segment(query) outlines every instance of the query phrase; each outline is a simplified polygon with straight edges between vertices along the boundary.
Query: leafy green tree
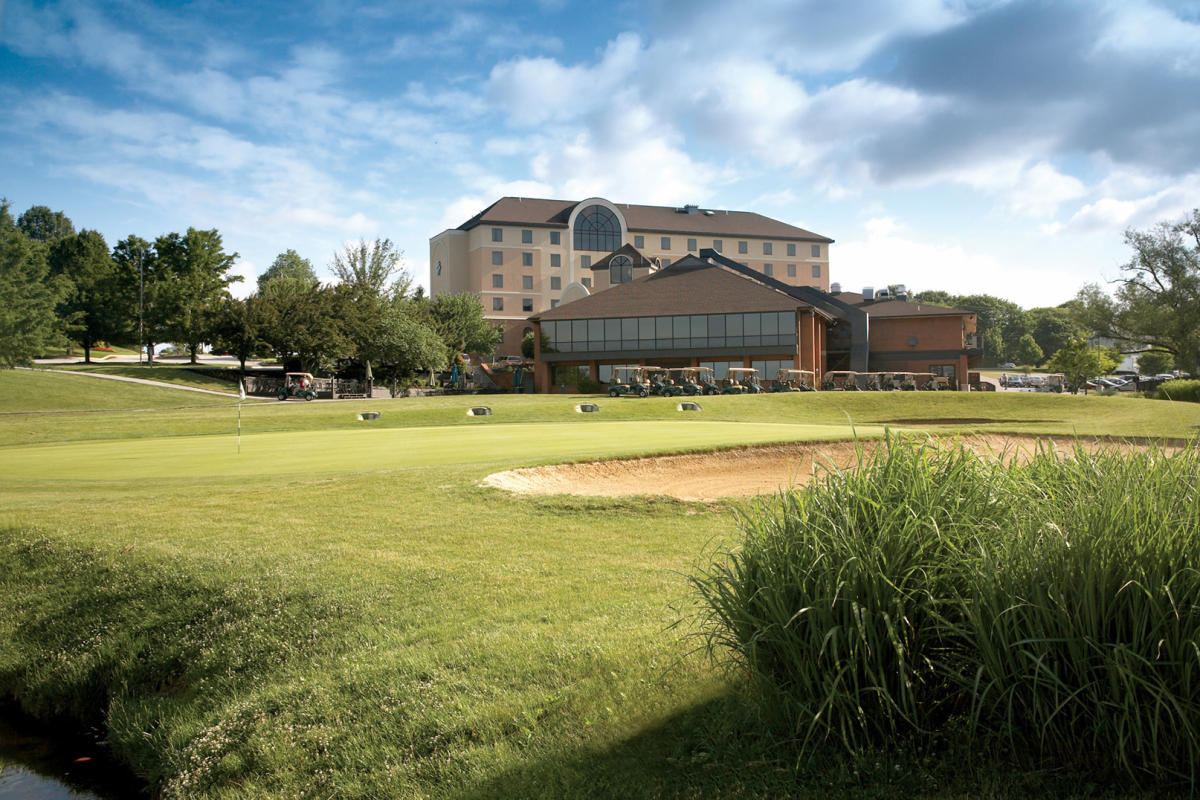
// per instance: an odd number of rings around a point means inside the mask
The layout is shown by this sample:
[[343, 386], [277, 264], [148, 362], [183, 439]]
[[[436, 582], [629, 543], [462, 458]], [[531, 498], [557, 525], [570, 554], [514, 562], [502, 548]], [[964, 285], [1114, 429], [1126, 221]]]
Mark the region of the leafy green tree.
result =
[[1086, 382], [1090, 379], [1111, 372], [1120, 362], [1120, 354], [1110, 348], [1092, 347], [1083, 338], [1073, 338], [1062, 348], [1054, 354], [1047, 364], [1047, 368], [1055, 372], [1063, 373], [1074, 386], [1076, 392], [1081, 387], [1086, 387]]
[[1016, 357], [1019, 363], [1029, 365], [1036, 365], [1040, 364], [1044, 357], [1044, 353], [1035, 340], [1032, 334], [1024, 334], [1019, 340], [1016, 353]]
[[353, 355], [353, 344], [344, 331], [342, 299], [333, 288], [310, 284], [301, 279], [281, 278], [268, 282], [257, 296], [256, 309], [260, 338], [281, 361], [298, 360], [303, 371], [317, 372], [330, 367], [339, 359]]
[[146, 352], [149, 363], [153, 364], [155, 346], [170, 340], [177, 301], [178, 287], [167, 263], [159, 260], [153, 246], [147, 241], [135, 235], [131, 235], [114, 246], [112, 256], [125, 307], [125, 341], [137, 342]]
[[75, 230], [73, 224], [61, 211], [55, 212], [45, 206], [33, 206], [22, 214], [17, 222], [17, 226], [21, 232], [31, 240], [49, 243], [61, 238], [75, 235]]
[[427, 302], [427, 311], [430, 324], [446, 345], [446, 359], [462, 352], [475, 353], [490, 353], [502, 339], [502, 331], [483, 316], [483, 309], [477, 294], [470, 293], [442, 294]]
[[308, 259], [302, 257], [291, 248], [283, 253], [279, 254], [271, 265], [257, 278], [259, 291], [267, 283], [273, 280], [284, 277], [302, 280], [312, 284], [320, 283], [311, 263]]
[[1085, 338], [1088, 333], [1078, 322], [1074, 311], [1066, 303], [1057, 307], [1043, 307], [1030, 309], [1025, 312], [1031, 329], [1032, 336], [1044, 354], [1057, 352], [1073, 337]]
[[1140, 374], [1145, 375], [1154, 375], [1168, 373], [1174, 366], [1174, 355], [1168, 352], [1159, 350], [1148, 350], [1138, 356], [1137, 363]]
[[1127, 230], [1124, 241], [1133, 249], [1133, 256], [1122, 268], [1114, 296], [1110, 296], [1095, 284], [1085, 286], [1077, 297], [1081, 307], [1081, 321], [1098, 335], [1124, 342], [1146, 346], [1171, 353], [1181, 368], [1196, 374], [1200, 365], [1200, 208], [1176, 223], [1162, 222], [1147, 231]]
[[401, 266], [402, 253], [394, 247], [389, 239], [376, 239], [372, 244], [363, 240], [346, 246], [342, 252], [334, 255], [329, 267], [340, 283], [346, 286], [354, 297], [372, 296], [390, 298], [407, 296], [412, 284], [412, 278]]
[[123, 303], [115, 266], [103, 236], [95, 231], [85, 229], [76, 234], [57, 239], [50, 245], [48, 261], [52, 275], [63, 275], [71, 282], [72, 290], [60, 305], [59, 311], [67, 322], [70, 337], [84, 349], [85, 362], [90, 363], [90, 350], [101, 342], [121, 337], [124, 320], [121, 314]]
[[445, 344], [432, 328], [410, 314], [403, 303], [398, 303], [390, 306], [383, 314], [369, 348], [358, 353], [359, 359], [379, 365], [377, 372], [382, 379], [394, 383], [407, 380], [419, 373], [442, 368], [446, 363]]
[[57, 312], [57, 305], [64, 300], [71, 289], [70, 282], [64, 277], [51, 275], [45, 256], [45, 249], [37, 246], [18, 230], [9, 211], [9, 201], [0, 198], [0, 365], [7, 368], [30, 365], [35, 357], [66, 344], [62, 321]]
[[[535, 343], [534, 334], [532, 331], [524, 336], [521, 343], [521, 351], [524, 358], [531, 360], [535, 358]], [[541, 353], [553, 352], [553, 350], [550, 346], [550, 338], [544, 333], [540, 334]]]
[[156, 261], [174, 284], [170, 292], [174, 308], [171, 329], [171, 340], [185, 344], [194, 364], [201, 345], [212, 338], [212, 327], [218, 307], [229, 296], [228, 286], [242, 277], [228, 274], [238, 257], [236, 253], [228, 254], [223, 251], [222, 238], [217, 230], [198, 230], [190, 227], [184, 235], [173, 233], [158, 237], [155, 242]]
[[227, 297], [222, 300], [212, 327], [212, 343], [214, 351], [230, 353], [239, 359], [241, 371], [245, 372], [247, 360], [262, 350], [265, 346], [262, 337], [262, 328], [261, 299], [257, 294], [245, 299]]

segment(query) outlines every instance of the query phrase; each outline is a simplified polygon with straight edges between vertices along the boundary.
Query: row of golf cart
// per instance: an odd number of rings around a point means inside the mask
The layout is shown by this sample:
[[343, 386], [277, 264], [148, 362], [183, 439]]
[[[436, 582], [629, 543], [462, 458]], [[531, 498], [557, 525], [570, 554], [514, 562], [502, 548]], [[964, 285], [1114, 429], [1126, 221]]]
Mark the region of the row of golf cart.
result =
[[955, 388], [947, 377], [930, 373], [902, 372], [876, 372], [832, 371], [824, 374], [821, 388], [825, 391], [938, 391], [951, 390]]
[[740, 367], [729, 368], [725, 378], [717, 379], [711, 367], [666, 368], [653, 366], [614, 366], [608, 392], [611, 397], [630, 396], [646, 397], [652, 394], [667, 397], [731, 394], [756, 394], [770, 392], [798, 392], [815, 391], [815, 376], [812, 371], [781, 368], [768, 388], [759, 380], [757, 369]]

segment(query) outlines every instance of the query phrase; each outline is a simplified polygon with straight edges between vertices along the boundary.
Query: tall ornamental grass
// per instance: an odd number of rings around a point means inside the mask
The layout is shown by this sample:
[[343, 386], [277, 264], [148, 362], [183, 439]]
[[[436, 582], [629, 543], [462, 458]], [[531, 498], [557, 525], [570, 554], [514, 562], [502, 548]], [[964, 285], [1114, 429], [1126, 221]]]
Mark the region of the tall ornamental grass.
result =
[[1158, 777], [1196, 778], [1200, 751], [1200, 563], [1200, 458], [1194, 448], [1177, 455], [1072, 452], [1065, 458], [1043, 449], [1021, 464], [1011, 454], [981, 458], [962, 446], [947, 448], [892, 439], [849, 471], [830, 471], [824, 479], [757, 505], [739, 517], [743, 540], [697, 577], [709, 646], [745, 672], [767, 718], [806, 749], [833, 741], [852, 751], [909, 736], [936, 735], [950, 719], [966, 720], [983, 741], [1004, 737], [1016, 747], [1080, 764], [1103, 763]]
[[1176, 380], [1167, 380], [1157, 388], [1155, 395], [1156, 399], [1161, 399], [1200, 403], [1200, 380]]

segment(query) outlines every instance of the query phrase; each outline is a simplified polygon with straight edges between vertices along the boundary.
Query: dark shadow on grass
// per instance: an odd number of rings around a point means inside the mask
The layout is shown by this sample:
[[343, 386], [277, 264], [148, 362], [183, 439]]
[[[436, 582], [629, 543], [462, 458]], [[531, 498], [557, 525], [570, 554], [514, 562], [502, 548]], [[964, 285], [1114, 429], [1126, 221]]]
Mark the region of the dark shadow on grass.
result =
[[963, 732], [944, 734], [937, 744], [920, 751], [908, 745], [850, 755], [838, 750], [822, 751], [802, 761], [794, 749], [767, 734], [754, 719], [743, 699], [730, 693], [692, 707], [609, 748], [568, 749], [530, 761], [466, 789], [459, 797], [469, 800], [494, 800], [514, 798], [590, 798], [609, 800], [719, 800], [740, 798], [861, 798], [992, 798], [999, 800], [1026, 798], [1151, 798], [1185, 796], [1172, 788], [1136, 787], [1118, 776], [1101, 776], [1094, 770], [1074, 769], [1004, 753], [986, 759]]

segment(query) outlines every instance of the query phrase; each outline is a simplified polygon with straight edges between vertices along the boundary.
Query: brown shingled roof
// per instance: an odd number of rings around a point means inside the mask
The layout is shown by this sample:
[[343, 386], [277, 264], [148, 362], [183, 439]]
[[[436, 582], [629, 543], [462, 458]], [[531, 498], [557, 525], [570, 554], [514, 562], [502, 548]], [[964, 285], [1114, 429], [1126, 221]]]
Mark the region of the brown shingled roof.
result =
[[893, 299], [870, 301], [865, 301], [861, 293], [844, 291], [834, 296], [846, 303], [860, 308], [873, 317], [917, 317], [974, 315], [973, 311], [956, 309], [925, 303], [902, 301]]
[[613, 258], [618, 255], [624, 255], [629, 256], [632, 262], [632, 266], [636, 268], [654, 267], [657, 265], [648, 259], [639, 251], [630, 244], [626, 244], [617, 250], [605, 256], [598, 261], [593, 263], [589, 269], [596, 271], [609, 268], [610, 263]]
[[808, 305], [793, 297], [716, 265], [688, 256], [668, 268], [543, 312], [530, 318], [537, 320], [577, 319], [640, 316], [660, 316], [702, 313], [728, 313], [770, 311], [791, 311]]
[[[694, 213], [686, 213], [674, 207], [614, 204], [621, 212], [630, 231], [643, 231], [698, 235], [718, 238], [742, 236], [830, 243], [834, 240], [807, 230], [752, 212], [717, 210], [699, 210]], [[459, 230], [469, 230], [481, 224], [512, 224], [539, 227], [565, 227], [572, 211], [579, 201], [508, 197], [503, 197], [460, 226]]]

